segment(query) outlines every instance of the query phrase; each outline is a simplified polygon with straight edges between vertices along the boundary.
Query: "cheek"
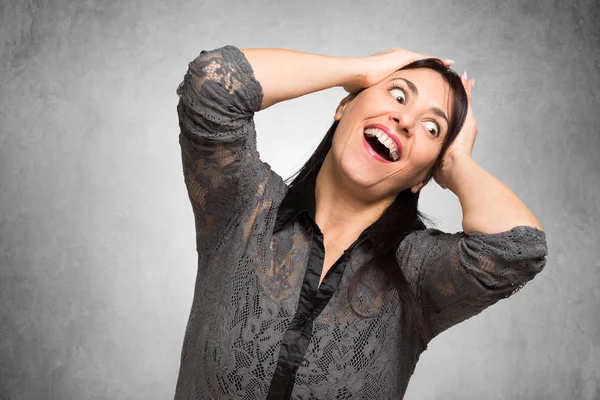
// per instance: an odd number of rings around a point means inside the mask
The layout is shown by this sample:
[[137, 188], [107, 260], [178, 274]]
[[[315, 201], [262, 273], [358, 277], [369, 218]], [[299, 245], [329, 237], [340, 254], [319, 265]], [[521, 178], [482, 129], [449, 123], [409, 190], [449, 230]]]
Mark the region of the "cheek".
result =
[[345, 148], [348, 141], [350, 135], [348, 130], [345, 126], [340, 123], [333, 137], [332, 142], [332, 150], [337, 154]]
[[429, 170], [434, 164], [438, 157], [440, 153], [441, 147], [437, 145], [430, 143], [426, 144], [420, 143], [413, 147], [413, 151], [411, 153], [410, 160], [415, 169], [424, 170]]

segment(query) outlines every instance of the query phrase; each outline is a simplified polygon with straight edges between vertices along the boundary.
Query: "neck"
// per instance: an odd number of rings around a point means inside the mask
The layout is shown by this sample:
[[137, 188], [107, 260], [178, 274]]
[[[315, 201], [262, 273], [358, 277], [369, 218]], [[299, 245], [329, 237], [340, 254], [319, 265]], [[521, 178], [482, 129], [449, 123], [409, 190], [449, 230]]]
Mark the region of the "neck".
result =
[[315, 218], [326, 242], [335, 241], [350, 244], [359, 236], [361, 232], [377, 220], [394, 199], [383, 199], [375, 200], [368, 198], [364, 191], [352, 186], [352, 182], [347, 182], [342, 176], [338, 176], [331, 164], [329, 155], [324, 161], [316, 179], [315, 190], [316, 213]]

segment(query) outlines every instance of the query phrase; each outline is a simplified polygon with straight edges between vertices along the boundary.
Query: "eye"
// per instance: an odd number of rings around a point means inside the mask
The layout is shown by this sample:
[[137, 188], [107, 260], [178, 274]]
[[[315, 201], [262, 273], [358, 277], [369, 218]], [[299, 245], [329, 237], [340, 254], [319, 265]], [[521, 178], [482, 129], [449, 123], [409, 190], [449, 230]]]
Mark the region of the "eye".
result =
[[433, 135], [437, 137], [440, 133], [440, 129], [438, 124], [434, 121], [426, 121], [425, 124], [424, 123], [426, 129]]
[[396, 87], [395, 87], [391, 89], [390, 88], [390, 92], [395, 99], [401, 104], [405, 104], [406, 100], [406, 94], [404, 90], [400, 88]]

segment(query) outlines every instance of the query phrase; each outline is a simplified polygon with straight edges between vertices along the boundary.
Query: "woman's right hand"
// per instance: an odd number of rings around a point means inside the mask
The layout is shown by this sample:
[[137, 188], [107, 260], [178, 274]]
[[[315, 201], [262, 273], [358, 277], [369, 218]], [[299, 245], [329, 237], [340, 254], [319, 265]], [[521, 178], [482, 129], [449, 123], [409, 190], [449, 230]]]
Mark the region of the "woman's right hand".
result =
[[[362, 72], [357, 77], [354, 81], [343, 86], [344, 90], [350, 93], [372, 86], [380, 82], [399, 69], [415, 61], [428, 58], [437, 58], [431, 56], [412, 52], [399, 48], [393, 48], [373, 54], [369, 56], [358, 58], [358, 62]], [[454, 60], [444, 59], [439, 59], [448, 67], [454, 63]]]

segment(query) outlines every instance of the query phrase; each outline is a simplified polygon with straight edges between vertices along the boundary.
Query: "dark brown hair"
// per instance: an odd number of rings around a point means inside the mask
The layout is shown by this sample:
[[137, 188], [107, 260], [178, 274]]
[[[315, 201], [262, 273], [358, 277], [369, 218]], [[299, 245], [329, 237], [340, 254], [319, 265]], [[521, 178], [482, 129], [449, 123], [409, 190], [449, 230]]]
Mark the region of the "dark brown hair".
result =
[[[420, 192], [414, 193], [408, 188], [398, 194], [393, 202], [383, 213], [377, 221], [378, 230], [372, 232], [374, 238], [372, 251], [373, 257], [360, 268], [350, 284], [349, 297], [349, 302], [355, 313], [360, 314], [353, 306], [351, 298], [356, 290], [356, 286], [366, 274], [371, 271], [381, 272], [385, 274], [390, 285], [397, 290], [403, 310], [402, 314], [409, 326], [414, 325], [419, 336], [420, 342], [424, 351], [430, 339], [429, 329], [418, 301], [410, 287], [396, 259], [396, 251], [404, 238], [413, 231], [426, 229], [425, 221], [432, 225], [431, 219], [418, 210], [418, 200]], [[446, 151], [457, 136], [465, 120], [468, 108], [468, 101], [466, 92], [458, 74], [445, 66], [440, 60], [431, 58], [417, 61], [405, 66], [400, 70], [422, 68], [431, 69], [439, 73], [449, 85], [453, 100], [452, 112], [449, 118], [449, 127], [439, 155], [428, 174], [427, 179], [431, 178], [435, 169], [439, 166]], [[335, 121], [329, 129], [315, 151], [297, 173], [288, 178], [286, 182], [293, 179], [290, 187], [318, 173], [332, 145], [333, 138], [339, 122]], [[361, 91], [352, 94], [352, 99]]]

